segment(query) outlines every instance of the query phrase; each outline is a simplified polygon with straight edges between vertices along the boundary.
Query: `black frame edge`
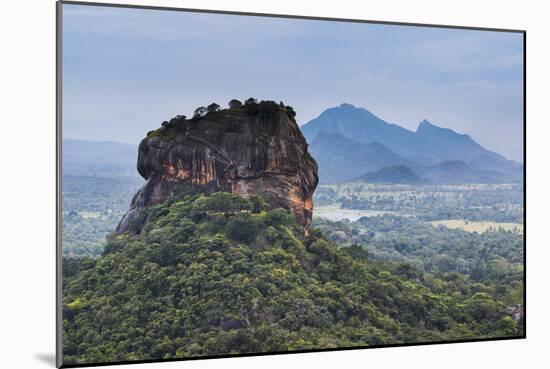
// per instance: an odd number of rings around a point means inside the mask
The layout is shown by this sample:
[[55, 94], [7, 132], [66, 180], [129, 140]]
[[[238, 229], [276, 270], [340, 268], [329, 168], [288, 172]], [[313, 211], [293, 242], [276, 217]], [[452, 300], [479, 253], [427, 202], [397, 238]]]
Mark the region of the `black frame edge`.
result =
[[63, 283], [62, 262], [62, 197], [61, 193], [62, 187], [62, 149], [61, 145], [62, 141], [62, 7], [63, 3], [57, 0], [56, 4], [56, 59], [55, 63], [56, 67], [56, 114], [56, 197], [56, 264], [56, 330], [55, 334], [56, 344], [56, 348], [55, 361], [58, 368], [63, 365], [63, 348], [62, 346], [63, 336], [62, 321], [63, 323], [62, 310], [62, 287]]

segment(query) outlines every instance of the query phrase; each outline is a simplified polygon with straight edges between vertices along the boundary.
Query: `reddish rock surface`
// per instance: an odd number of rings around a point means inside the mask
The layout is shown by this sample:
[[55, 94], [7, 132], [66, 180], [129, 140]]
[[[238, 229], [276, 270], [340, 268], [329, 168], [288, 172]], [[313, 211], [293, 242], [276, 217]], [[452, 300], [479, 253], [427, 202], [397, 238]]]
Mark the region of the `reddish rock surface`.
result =
[[201, 118], [195, 119], [175, 118], [156, 131], [149, 132], [139, 145], [137, 170], [147, 181], [134, 197], [131, 206], [118, 225], [117, 232], [124, 233], [138, 216], [140, 208], [163, 202], [186, 188], [192, 187], [205, 194], [221, 191], [244, 195], [259, 194], [274, 206], [291, 210], [299, 223], [306, 228], [311, 224], [313, 207], [312, 196], [318, 182], [317, 164], [308, 152], [306, 141], [293, 117], [292, 110], [276, 103], [263, 101], [258, 104], [249, 104], [241, 107], [212, 112]]

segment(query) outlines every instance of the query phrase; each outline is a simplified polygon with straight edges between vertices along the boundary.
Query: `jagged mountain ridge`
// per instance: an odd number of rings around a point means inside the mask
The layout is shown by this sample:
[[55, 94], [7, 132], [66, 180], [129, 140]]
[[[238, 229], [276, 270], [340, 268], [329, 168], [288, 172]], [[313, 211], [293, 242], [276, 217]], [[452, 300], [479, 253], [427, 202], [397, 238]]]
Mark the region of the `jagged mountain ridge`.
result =
[[[394, 124], [387, 123], [365, 109], [348, 104], [343, 104], [338, 107], [327, 109], [317, 118], [300, 127], [310, 145], [310, 151], [319, 163], [320, 178], [322, 182], [345, 182], [388, 167], [404, 164], [421, 177], [427, 178], [432, 174], [432, 182], [440, 183], [451, 177], [452, 169], [448, 174], [443, 173], [445, 165], [437, 167], [441, 162], [457, 160], [462, 161], [470, 168], [459, 176], [472, 183], [482, 178], [487, 182], [501, 182], [516, 181], [522, 178], [524, 166], [485, 149], [469, 136], [457, 133], [449, 129], [438, 127], [426, 120], [421, 121], [415, 133]], [[63, 140], [63, 159], [64, 173], [121, 175], [135, 172], [135, 154], [138, 146], [109, 142], [93, 142], [77, 140]], [[417, 152], [418, 146], [444, 154], [433, 158]], [[368, 141], [368, 133], [374, 129], [376, 133], [376, 141]], [[415, 139], [420, 139], [421, 144], [415, 143]], [[389, 145], [380, 142], [391, 141]], [[470, 176], [463, 177], [469, 172]]]
[[337, 133], [328, 133], [321, 131], [315, 138], [309, 148], [311, 153], [316, 159], [319, 165], [319, 178], [324, 183], [338, 183], [357, 180], [374, 183], [445, 184], [474, 183], [502, 183], [516, 180], [516, 172], [505, 174], [492, 170], [474, 167], [460, 160], [449, 160], [433, 165], [425, 166], [403, 157], [378, 142], [366, 143], [360, 143], [349, 139]]
[[[338, 175], [342, 178], [357, 177], [364, 173], [377, 171], [383, 167], [404, 164], [420, 174], [430, 168], [447, 161], [459, 160], [466, 164], [473, 175], [468, 181], [482, 176], [480, 172], [497, 172], [500, 176], [492, 176], [490, 181], [507, 181], [521, 178], [523, 169], [522, 165], [484, 148], [468, 135], [458, 133], [450, 129], [439, 127], [426, 120], [421, 121], [415, 132], [384, 121], [364, 108], [360, 108], [344, 103], [337, 107], [327, 109], [316, 118], [301, 126], [302, 132], [312, 146], [312, 150], [319, 163], [322, 182], [335, 182]], [[347, 173], [342, 169], [346, 164], [340, 163], [338, 171], [333, 173], [332, 159], [326, 157], [325, 150], [316, 138], [324, 133], [339, 135], [348, 140], [346, 144], [337, 148], [332, 144], [327, 144], [335, 157], [350, 159], [352, 168]], [[379, 143], [391, 152], [391, 157], [399, 157], [398, 161], [388, 164], [377, 162], [376, 157], [365, 158], [354, 154], [357, 144], [366, 144]], [[368, 159], [368, 164], [360, 163]], [[325, 142], [327, 136], [321, 136]], [[363, 167], [371, 167], [365, 171]]]
[[337, 133], [349, 139], [362, 143], [378, 142], [398, 154], [407, 157], [414, 157], [417, 152], [415, 136], [414, 132], [412, 132], [397, 125], [386, 122], [364, 108], [357, 108], [350, 104], [344, 103], [339, 106], [327, 109], [316, 118], [301, 126], [301, 129], [308, 142], [312, 142], [319, 132], [324, 131], [328, 133]]

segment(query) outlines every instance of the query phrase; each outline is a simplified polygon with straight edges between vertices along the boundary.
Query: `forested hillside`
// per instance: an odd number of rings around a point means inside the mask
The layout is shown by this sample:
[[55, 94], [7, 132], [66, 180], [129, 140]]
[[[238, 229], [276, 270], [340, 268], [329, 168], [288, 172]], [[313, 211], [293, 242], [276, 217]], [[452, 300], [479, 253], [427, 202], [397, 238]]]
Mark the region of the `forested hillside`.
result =
[[362, 248], [355, 246], [338, 248], [316, 228], [306, 237], [290, 212], [269, 207], [259, 196], [245, 198], [226, 193], [215, 193], [210, 196], [191, 194], [140, 210], [147, 223], [139, 236], [118, 235], [110, 237], [103, 255], [98, 258], [66, 259], [64, 265], [63, 328], [65, 364], [166, 358], [374, 345], [522, 335], [522, 322], [513, 320], [507, 305], [499, 300], [500, 292], [492, 286], [457, 273], [432, 274], [415, 269], [406, 264], [372, 261]]

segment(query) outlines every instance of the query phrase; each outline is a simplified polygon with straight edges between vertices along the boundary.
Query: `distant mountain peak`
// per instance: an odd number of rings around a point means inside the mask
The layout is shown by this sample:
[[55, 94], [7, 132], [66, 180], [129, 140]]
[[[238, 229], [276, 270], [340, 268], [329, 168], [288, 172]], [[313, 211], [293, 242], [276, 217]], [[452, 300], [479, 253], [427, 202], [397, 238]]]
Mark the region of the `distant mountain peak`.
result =
[[423, 119], [423, 120], [419, 122], [416, 132], [418, 133], [422, 133], [423, 131], [434, 130], [440, 130], [454, 132], [451, 129], [445, 128], [440, 127], [431, 122], [427, 119]]
[[[352, 104], [344, 102], [338, 106], [331, 109], [335, 111], [346, 114], [345, 113], [357, 115], [364, 117], [367, 116], [373, 119], [381, 121], [383, 120], [369, 110], [367, 109], [362, 107], [358, 107]], [[331, 110], [330, 108], [327, 110]]]
[[427, 119], [424, 119], [419, 123], [418, 128], [420, 128], [422, 126], [433, 127], [440, 128], [438, 127], [432, 123]]
[[451, 129], [438, 126], [424, 118], [419, 124], [417, 128], [416, 133], [421, 135], [426, 133], [435, 134], [445, 134], [449, 136], [453, 136], [471, 139], [470, 135], [459, 133]]
[[[514, 174], [520, 174], [521, 168], [518, 164], [508, 160], [496, 153], [485, 149], [470, 136], [453, 130], [437, 123], [427, 117], [418, 122], [417, 130], [409, 130], [398, 125], [385, 121], [367, 109], [345, 102], [325, 110], [317, 117], [300, 127], [307, 140], [315, 148], [313, 155], [319, 158], [320, 172], [324, 176], [323, 181], [341, 181], [352, 176], [356, 179], [358, 161], [363, 161], [360, 168], [363, 173], [375, 171], [385, 166], [404, 164], [409, 166], [420, 175], [424, 175], [422, 169], [447, 161], [443, 166], [446, 169], [453, 168], [471, 174], [471, 178], [480, 178], [478, 171], [493, 171], [503, 173], [507, 178]], [[386, 160], [381, 152], [387, 153], [393, 160]], [[342, 165], [342, 161], [350, 161], [350, 168]], [[489, 176], [485, 180], [490, 177], [491, 181], [498, 178]], [[461, 162], [451, 162], [457, 159]], [[465, 169], [464, 165], [472, 167]]]
[[358, 108], [353, 105], [348, 103], [344, 103], [346, 102], [339, 104], [339, 108], [350, 109], [356, 109]]

